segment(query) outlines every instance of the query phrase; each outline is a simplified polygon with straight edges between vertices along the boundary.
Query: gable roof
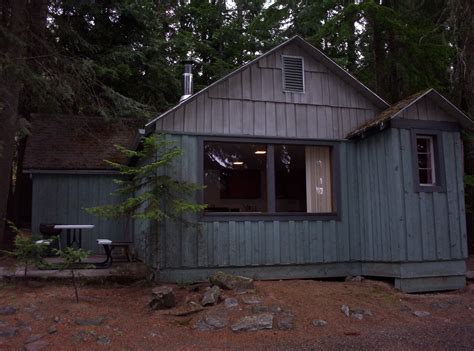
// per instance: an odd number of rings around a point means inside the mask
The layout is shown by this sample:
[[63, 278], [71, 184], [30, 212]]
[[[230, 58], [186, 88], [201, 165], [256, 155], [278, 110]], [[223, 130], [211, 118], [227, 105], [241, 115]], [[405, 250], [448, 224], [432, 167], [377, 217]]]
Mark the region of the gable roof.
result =
[[263, 58], [291, 43], [295, 43], [308, 52], [331, 71], [334, 73], [347, 83], [353, 87], [364, 96], [370, 100], [373, 104], [381, 109], [386, 109], [389, 105], [383, 99], [358, 80], [351, 74], [322, 52], [299, 36], [296, 35], [263, 54], [245, 64], [204, 88], [160, 115], [150, 121], [146, 125], [147, 128], [151, 127], [155, 122], [183, 106], [210, 89], [242, 71], [251, 65], [256, 63]]
[[136, 142], [140, 120], [124, 119], [114, 122], [106, 121], [102, 117], [94, 116], [60, 115], [39, 115], [32, 115], [31, 124], [31, 135], [28, 136], [23, 167], [26, 173], [36, 170], [110, 170], [114, 169], [103, 161], [108, 160], [120, 163], [126, 162], [127, 158], [113, 146], [117, 144], [129, 148], [133, 148]]
[[345, 138], [352, 139], [365, 133], [370, 130], [377, 129], [382, 129], [387, 125], [389, 121], [397, 117], [402, 112], [423, 98], [430, 97], [446, 112], [458, 120], [461, 125], [466, 128], [470, 128], [474, 125], [474, 121], [472, 120], [458, 108], [436, 90], [432, 88], [419, 92], [408, 97], [394, 104], [382, 112], [372, 120], [364, 124], [348, 134]]

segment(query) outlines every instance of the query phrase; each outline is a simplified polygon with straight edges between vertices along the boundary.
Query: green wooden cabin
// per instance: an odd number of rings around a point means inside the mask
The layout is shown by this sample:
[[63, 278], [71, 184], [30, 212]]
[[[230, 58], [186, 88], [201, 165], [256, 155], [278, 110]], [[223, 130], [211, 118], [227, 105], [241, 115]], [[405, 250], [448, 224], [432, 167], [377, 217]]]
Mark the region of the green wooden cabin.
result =
[[[132, 240], [131, 224], [124, 219], [114, 220], [106, 220], [87, 213], [85, 208], [121, 201], [118, 197], [111, 195], [117, 188], [113, 180], [120, 175], [103, 161], [126, 162], [126, 158], [114, 147], [116, 143], [130, 148], [137, 144], [138, 126], [136, 122], [125, 120], [114, 123], [106, 122], [102, 118], [72, 115], [33, 115], [31, 121], [31, 134], [28, 138], [26, 147], [23, 172], [27, 182], [31, 184], [31, 208], [26, 210], [25, 222], [29, 222], [33, 234], [40, 234], [40, 224], [93, 224], [95, 228], [83, 230], [83, 248], [96, 253], [102, 253], [103, 249], [97, 245], [96, 239], [105, 237], [118, 241]], [[61, 233], [62, 244], [66, 245], [66, 236]]]
[[[472, 121], [434, 89], [417, 94], [391, 106], [317, 49], [298, 37], [294, 37], [195, 94], [187, 90], [180, 103], [147, 124], [147, 133], [165, 133], [183, 149], [185, 155], [165, 172], [177, 178], [204, 184], [206, 188], [195, 199], [207, 204], [207, 210], [193, 218], [200, 225], [197, 230], [171, 222], [159, 223], [135, 222], [135, 242], [138, 255], [155, 269], [161, 281], [202, 281], [218, 270], [266, 279], [323, 278], [353, 275], [394, 277], [396, 287], [408, 292], [453, 289], [464, 287], [467, 256], [461, 130], [472, 126]], [[190, 74], [185, 74], [185, 87], [189, 87]]]
[[[66, 149], [88, 134], [68, 122], [48, 137], [49, 129], [34, 129], [27, 155], [32, 166], [44, 157], [52, 158], [48, 163], [25, 170], [32, 175], [32, 229], [42, 222], [98, 224], [87, 238], [86, 248], [94, 249], [97, 236], [117, 240], [134, 239], [136, 255], [154, 268], [160, 281], [181, 282], [204, 280], [219, 270], [265, 279], [325, 278], [352, 275], [378, 276], [394, 278], [396, 287], [408, 292], [456, 289], [465, 286], [467, 248], [463, 177], [462, 128], [472, 128], [473, 122], [434, 89], [419, 93], [391, 106], [317, 49], [298, 37], [294, 37], [193, 95], [189, 62], [185, 73], [186, 90], [181, 102], [146, 125], [146, 133], [165, 133], [182, 148], [185, 154], [164, 172], [177, 178], [207, 185], [195, 200], [207, 204], [207, 210], [190, 218], [200, 225], [192, 228], [171, 222], [158, 223], [139, 221], [133, 222], [133, 231], [125, 230], [123, 222], [101, 220], [85, 214], [82, 208], [119, 200], [110, 196], [116, 175], [109, 170], [90, 167], [89, 160], [109, 159], [113, 144], [120, 143], [111, 133], [98, 136], [101, 143], [79, 148]], [[54, 159], [64, 152], [62, 159], [60, 169]], [[62, 141], [52, 145], [62, 131]]]

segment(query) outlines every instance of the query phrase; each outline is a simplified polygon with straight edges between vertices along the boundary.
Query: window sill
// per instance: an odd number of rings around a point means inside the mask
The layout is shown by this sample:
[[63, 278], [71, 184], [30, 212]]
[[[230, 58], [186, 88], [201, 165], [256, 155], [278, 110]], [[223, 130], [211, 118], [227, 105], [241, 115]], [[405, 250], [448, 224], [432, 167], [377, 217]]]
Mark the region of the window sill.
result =
[[286, 212], [276, 213], [259, 213], [225, 212], [227, 213], [219, 212], [207, 212], [203, 213], [200, 220], [204, 222], [225, 221], [292, 221], [296, 220], [319, 221], [323, 221], [340, 220], [340, 215], [337, 213], [290, 213]]
[[419, 192], [425, 192], [429, 193], [438, 192], [443, 193], [441, 192], [446, 192], [446, 190], [444, 186], [436, 185], [431, 186], [427, 185], [415, 185], [415, 192], [421, 193]]

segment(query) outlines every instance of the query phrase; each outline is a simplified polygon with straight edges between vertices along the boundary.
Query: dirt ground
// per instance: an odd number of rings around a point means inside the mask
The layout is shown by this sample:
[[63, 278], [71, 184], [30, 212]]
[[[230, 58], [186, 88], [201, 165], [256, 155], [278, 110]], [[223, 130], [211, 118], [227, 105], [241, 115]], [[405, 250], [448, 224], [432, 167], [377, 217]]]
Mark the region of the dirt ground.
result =
[[[243, 350], [453, 350], [474, 350], [474, 283], [459, 291], [428, 294], [403, 294], [395, 290], [389, 283], [367, 279], [361, 282], [327, 281], [305, 280], [256, 282], [254, 291], [245, 294], [223, 291], [224, 297], [235, 297], [240, 304], [232, 313], [221, 303], [194, 314], [179, 317], [172, 314], [179, 309], [152, 311], [147, 306], [151, 298], [151, 287], [143, 282], [131, 284], [106, 283], [82, 284], [80, 288], [80, 303], [75, 302], [72, 286], [65, 282], [34, 283], [26, 286], [24, 282], [0, 282], [0, 308], [10, 306], [17, 309], [16, 313], [9, 315], [0, 315], [0, 328], [18, 327], [18, 334], [12, 337], [0, 337], [0, 350], [24, 350], [26, 340], [40, 337], [45, 350]], [[243, 299], [250, 294], [260, 297], [261, 303], [257, 306], [278, 306], [283, 311], [275, 313], [273, 329], [258, 331], [232, 332], [229, 327], [217, 330], [201, 331], [195, 329], [196, 322], [207, 314], [217, 311], [228, 314], [231, 324], [241, 317], [254, 314], [255, 305], [244, 304]], [[206, 283], [198, 286], [174, 286], [180, 307], [206, 290]], [[294, 315], [293, 330], [278, 330], [277, 323], [285, 313]], [[341, 305], [347, 305], [352, 309], [360, 308], [367, 312], [361, 320], [344, 314], [341, 310]], [[81, 326], [77, 324], [77, 319], [93, 318], [106, 317], [100, 325]], [[328, 324], [324, 326], [314, 326], [312, 320], [325, 320]], [[430, 312], [426, 317], [416, 317], [415, 311]]]

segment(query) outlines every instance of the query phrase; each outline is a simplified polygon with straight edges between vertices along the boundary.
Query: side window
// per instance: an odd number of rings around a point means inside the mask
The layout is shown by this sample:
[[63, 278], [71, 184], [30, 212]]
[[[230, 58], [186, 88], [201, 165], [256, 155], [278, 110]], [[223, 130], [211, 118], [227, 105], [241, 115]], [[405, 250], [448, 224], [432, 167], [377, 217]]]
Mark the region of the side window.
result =
[[436, 185], [436, 167], [434, 143], [434, 136], [422, 135], [417, 135], [416, 140], [416, 144], [418, 167], [418, 181], [419, 185], [424, 186], [431, 186]]
[[435, 131], [421, 130], [412, 130], [413, 136], [412, 140], [413, 144], [413, 158], [415, 191], [420, 192], [439, 192], [445, 190], [444, 173], [445, 173], [442, 155], [442, 134]]

